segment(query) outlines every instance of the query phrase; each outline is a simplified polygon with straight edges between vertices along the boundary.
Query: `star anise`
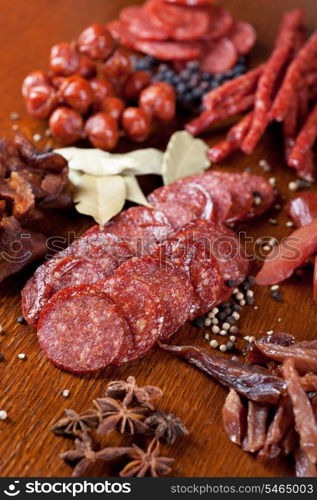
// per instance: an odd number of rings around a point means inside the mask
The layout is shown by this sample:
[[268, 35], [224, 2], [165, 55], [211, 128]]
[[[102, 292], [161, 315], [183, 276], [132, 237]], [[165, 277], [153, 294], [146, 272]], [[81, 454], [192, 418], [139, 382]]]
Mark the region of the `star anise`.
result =
[[128, 376], [127, 381], [113, 381], [108, 384], [106, 391], [106, 395], [110, 397], [115, 399], [119, 399], [123, 400], [123, 403], [127, 406], [133, 403], [137, 403], [143, 406], [147, 406], [148, 408], [153, 409], [153, 405], [152, 402], [162, 396], [163, 392], [160, 388], [153, 386], [148, 385], [148, 386], [139, 387], [136, 383], [136, 379], [132, 376]]
[[110, 398], [100, 398], [93, 401], [99, 414], [100, 423], [96, 433], [104, 435], [114, 430], [118, 430], [122, 434], [128, 432], [131, 434], [144, 434], [149, 432], [150, 430], [143, 422], [148, 412], [148, 408], [139, 406], [129, 407], [129, 408], [120, 402]]
[[167, 415], [162, 411], [157, 411], [151, 415], [146, 419], [144, 423], [155, 431], [155, 439], [159, 440], [163, 438], [169, 444], [173, 444], [177, 438], [177, 437], [181, 436], [188, 435], [188, 431], [180, 418], [176, 417], [172, 413]]
[[134, 444], [132, 448], [127, 454], [132, 460], [120, 471], [120, 477], [144, 477], [148, 475], [155, 477], [166, 475], [170, 473], [174, 459], [166, 457], [160, 456], [160, 445], [158, 441], [152, 440], [146, 451], [143, 450]]
[[98, 412], [94, 409], [90, 409], [85, 412], [80, 414], [70, 409], [65, 409], [65, 416], [59, 420], [53, 425], [52, 430], [56, 435], [77, 436], [89, 430], [97, 427], [99, 422], [98, 416]]
[[78, 461], [72, 472], [72, 477], [79, 477], [94, 463], [98, 461], [102, 461], [106, 462], [115, 460], [117, 458], [128, 454], [132, 451], [132, 447], [107, 447], [95, 452], [95, 447], [91, 437], [86, 432], [80, 438], [75, 439], [75, 448], [67, 451], [61, 454], [60, 457], [66, 461], [71, 461], [69, 462]]

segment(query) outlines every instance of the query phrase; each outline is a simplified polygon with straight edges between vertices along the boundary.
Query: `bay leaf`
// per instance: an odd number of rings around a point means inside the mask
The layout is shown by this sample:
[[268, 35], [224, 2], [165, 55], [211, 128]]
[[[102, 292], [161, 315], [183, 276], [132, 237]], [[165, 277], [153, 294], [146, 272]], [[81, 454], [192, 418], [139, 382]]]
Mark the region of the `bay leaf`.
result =
[[163, 185], [169, 184], [179, 179], [189, 176], [201, 173], [210, 166], [207, 154], [209, 148], [207, 144], [200, 139], [195, 138], [186, 131], [180, 131], [173, 134], [169, 142], [165, 153], [163, 157], [162, 168]]
[[73, 197], [76, 209], [79, 213], [92, 216], [97, 223], [102, 226], [123, 209], [126, 197], [126, 185], [124, 179], [120, 176], [94, 176], [85, 173], [76, 178], [75, 191]]
[[69, 163], [69, 167], [74, 170], [80, 171], [91, 175], [98, 176], [126, 174], [133, 174], [137, 175], [154, 174], [161, 175], [163, 154], [160, 150], [153, 148], [142, 149], [123, 154], [114, 154], [94, 148], [87, 149], [74, 147], [56, 149], [55, 152], [63, 156]]
[[151, 207], [144, 194], [141, 189], [137, 179], [134, 175], [124, 175], [123, 178], [125, 182], [126, 188], [126, 199], [140, 205]]

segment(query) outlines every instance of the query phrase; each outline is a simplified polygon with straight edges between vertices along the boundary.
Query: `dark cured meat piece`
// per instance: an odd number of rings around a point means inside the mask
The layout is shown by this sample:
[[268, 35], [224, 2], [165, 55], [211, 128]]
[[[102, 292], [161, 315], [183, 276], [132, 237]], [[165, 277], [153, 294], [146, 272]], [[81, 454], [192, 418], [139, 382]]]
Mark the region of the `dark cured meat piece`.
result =
[[249, 53], [254, 45], [256, 40], [256, 32], [252, 25], [246, 22], [240, 21], [235, 21], [230, 30], [225, 35], [232, 41], [236, 48], [239, 55], [245, 55]]
[[308, 40], [305, 45], [301, 48], [296, 56], [290, 64], [287, 70], [286, 75], [275, 99], [270, 115], [271, 119], [282, 122], [286, 115], [287, 111], [293, 100], [296, 94], [298, 79], [302, 75], [309, 69], [317, 49], [317, 32], [315, 32]]
[[14, 191], [14, 201], [13, 206], [12, 215], [18, 219], [23, 219], [32, 211], [35, 206], [35, 198], [32, 191], [32, 187], [30, 183], [26, 181], [20, 173], [16, 172], [11, 172], [10, 180], [9, 182], [10, 186]]
[[292, 360], [288, 359], [283, 363], [283, 374], [287, 384], [287, 390], [292, 402], [295, 419], [296, 427], [300, 437], [300, 447], [307, 455], [310, 461], [315, 464], [317, 460], [317, 423], [309, 400], [301, 386], [300, 378], [295, 368]]
[[120, 21], [128, 24], [130, 32], [139, 39], [163, 41], [168, 39], [168, 36], [152, 22], [151, 18], [147, 15], [143, 8], [139, 6], [130, 6], [121, 10], [120, 15]]
[[286, 213], [292, 218], [297, 227], [305, 226], [313, 221], [313, 219], [317, 217], [317, 193], [307, 192], [303, 192], [298, 195], [294, 198], [289, 201], [285, 208]]
[[111, 275], [120, 264], [131, 257], [132, 255], [125, 243], [114, 235], [101, 232], [99, 230], [91, 230], [81, 237], [77, 239], [69, 246], [57, 254], [51, 259], [40, 266], [22, 290], [22, 307], [24, 317], [30, 326], [35, 328], [42, 308], [53, 294], [54, 271], [56, 267], [61, 261], [67, 257], [74, 257], [82, 259], [87, 262], [87, 268], [95, 265], [101, 269], [105, 277]]
[[241, 399], [239, 395], [234, 389], [230, 389], [228, 396], [226, 398], [225, 403], [222, 409], [222, 418], [225, 432], [226, 432], [232, 442], [240, 446], [245, 435], [246, 430], [247, 418], [247, 414], [246, 409], [243, 405]]
[[201, 38], [205, 34], [207, 33], [209, 25], [209, 18], [208, 13], [205, 9], [198, 7], [194, 9], [177, 5], [170, 5], [158, 0], [148, 0], [144, 6], [145, 11], [155, 25], [164, 32], [170, 39], [181, 41], [189, 41]]
[[173, 228], [165, 215], [162, 211], [156, 210], [150, 208], [137, 206], [129, 209], [122, 212], [104, 226], [104, 232], [114, 234], [123, 240], [129, 248], [133, 255], [141, 257], [149, 253], [156, 245], [170, 236], [174, 233]]
[[203, 99], [203, 103], [204, 109], [211, 111], [216, 109], [217, 105], [223, 102], [234, 95], [244, 96], [249, 94], [253, 92], [256, 86], [258, 80], [265, 66], [264, 63], [256, 68], [248, 72], [241, 76], [229, 81], [206, 94]]
[[317, 302], [317, 257], [315, 257], [314, 264], [313, 284], [313, 298], [316, 304]]
[[188, 61], [194, 59], [199, 59], [201, 52], [201, 46], [196, 42], [180, 42], [168, 41], [164, 42], [145, 40], [135, 40], [133, 43], [133, 47], [134, 49], [154, 57], [161, 60], [172, 61]]
[[306, 121], [296, 139], [288, 161], [288, 165], [293, 167], [299, 169], [304, 160], [306, 155], [313, 145], [317, 137], [317, 103], [308, 116]]
[[317, 394], [317, 375], [312, 373], [308, 373], [303, 376], [302, 376], [300, 380], [301, 384], [302, 387], [305, 392], [316, 392]]
[[173, 183], [159, 188], [152, 192], [148, 197], [149, 202], [155, 209], [163, 211], [175, 229], [178, 229], [195, 219], [204, 219], [209, 220], [214, 218], [214, 208], [211, 196], [203, 186], [194, 182], [191, 182], [186, 179], [181, 179]]
[[264, 444], [262, 449], [258, 455], [266, 459], [271, 459], [275, 458], [280, 455], [281, 451], [281, 442], [287, 434], [289, 430], [294, 424], [294, 416], [291, 403], [289, 398], [287, 395], [283, 395], [276, 410], [274, 417], [268, 429]]
[[243, 450], [253, 453], [260, 450], [263, 446], [265, 442], [266, 432], [266, 427], [268, 416], [269, 406], [265, 405], [261, 405], [253, 401], [249, 401], [248, 404], [247, 427], [247, 435], [243, 443]]
[[232, 16], [228, 10], [216, 5], [212, 5], [207, 8], [207, 10], [209, 17], [209, 23], [207, 33], [201, 38], [204, 40], [215, 40], [227, 35], [232, 26], [234, 21]]
[[132, 338], [128, 337], [128, 342], [124, 342], [123, 350], [121, 350], [118, 356], [113, 360], [113, 364], [120, 365], [126, 362], [135, 360], [147, 354], [147, 353], [160, 337], [164, 323], [164, 311], [160, 299], [152, 290], [150, 286], [143, 282], [138, 280], [121, 276], [116, 276], [99, 282], [98, 288], [107, 294], [121, 309], [130, 327]]
[[307, 454], [304, 450], [299, 447], [298, 447], [295, 453], [295, 459], [296, 463], [295, 465], [296, 477], [317, 477], [317, 470], [316, 466], [309, 458]]
[[256, 277], [257, 284], [262, 285], [272, 285], [283, 281], [291, 276], [296, 268], [302, 265], [307, 259], [317, 251], [317, 219], [314, 219], [311, 223], [294, 231], [290, 236], [286, 238], [267, 255], [262, 268]]
[[291, 104], [283, 122], [284, 146], [285, 158], [287, 162], [295, 141], [296, 136], [297, 132], [298, 112], [299, 103], [297, 98]]
[[176, 346], [160, 344], [163, 349], [187, 361], [208, 374], [224, 386], [235, 389], [240, 394], [253, 401], [263, 404], [277, 404], [282, 391], [287, 387], [283, 380], [262, 367], [252, 366], [243, 364], [238, 361], [229, 360], [212, 354], [206, 349], [193, 346]]
[[180, 328], [187, 320], [190, 312], [190, 308], [194, 298], [194, 291], [190, 282], [185, 273], [172, 264], [167, 262], [163, 263], [150, 257], [144, 257], [141, 259], [132, 259], [120, 266], [115, 275], [135, 279], [146, 282], [160, 299], [164, 308], [164, 325], [160, 337], [161, 340], [166, 339]]
[[215, 74], [224, 72], [232, 68], [236, 63], [238, 59], [238, 53], [236, 48], [234, 44], [229, 38], [224, 37], [217, 40], [211, 41], [205, 44], [202, 49], [202, 55], [200, 61], [201, 69], [203, 72], [207, 72]]
[[[264, 365], [269, 363], [272, 360], [260, 351], [255, 343], [252, 343], [247, 349], [246, 358], [246, 362], [252, 364], [260, 364]], [[295, 343], [295, 338], [291, 335], [283, 333], [275, 333], [275, 334], [258, 339], [257, 343], [265, 343], [276, 344], [282, 346], [289, 346]]]
[[255, 343], [257, 348], [266, 356], [271, 359], [276, 361], [283, 362], [288, 359], [294, 361], [295, 367], [299, 370], [305, 372], [310, 371], [317, 372], [317, 350], [311, 350], [313, 349], [297, 346], [296, 343], [290, 346], [282, 346], [275, 344], [260, 342], [256, 341]]
[[75, 373], [87, 373], [96, 371], [107, 366], [119, 353], [125, 336], [130, 329], [116, 305], [102, 292], [93, 287], [82, 285], [72, 288], [68, 288], [57, 293], [44, 308], [40, 317], [38, 327], [38, 337], [41, 347], [48, 359], [62, 369]]

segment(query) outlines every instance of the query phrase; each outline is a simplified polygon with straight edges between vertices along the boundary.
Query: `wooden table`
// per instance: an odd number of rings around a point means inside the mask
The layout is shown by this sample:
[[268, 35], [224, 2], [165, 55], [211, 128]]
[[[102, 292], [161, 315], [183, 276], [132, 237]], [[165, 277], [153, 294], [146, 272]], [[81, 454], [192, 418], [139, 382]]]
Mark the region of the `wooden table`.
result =
[[[101, 396], [108, 381], [134, 375], [139, 383], [159, 385], [166, 391], [160, 405], [166, 412], [173, 412], [182, 418], [190, 431], [190, 435], [173, 446], [169, 454], [175, 458], [173, 474], [180, 477], [193, 476], [284, 476], [293, 474], [293, 467], [284, 459], [266, 465], [243, 452], [228, 440], [222, 428], [221, 409], [227, 392], [202, 373], [156, 348], [143, 360], [120, 369], [110, 368], [97, 375], [78, 377], [62, 372], [47, 361], [40, 351], [35, 333], [28, 327], [15, 322], [20, 313], [20, 291], [35, 267], [5, 281], [0, 287], [0, 320], [4, 333], [0, 338], [0, 350], [5, 356], [5, 362], [0, 365], [1, 388], [0, 409], [8, 411], [9, 419], [0, 423], [0, 476], [70, 476], [71, 468], [60, 460], [57, 455], [71, 446], [71, 442], [54, 436], [49, 429], [67, 406], [80, 412], [89, 407], [93, 398]], [[20, 93], [22, 78], [33, 69], [46, 68], [49, 50], [53, 43], [72, 40], [90, 23], [107, 21], [116, 17], [122, 7], [131, 4], [131, 0], [45, 0], [0, 0], [0, 53], [1, 67], [0, 90], [0, 130], [8, 133], [15, 122], [23, 129], [44, 132], [45, 126], [27, 118]], [[248, 306], [243, 311], [239, 327], [242, 335], [260, 335], [260, 331], [275, 330], [286, 331], [301, 339], [315, 338], [317, 309], [312, 300], [312, 273], [309, 269], [302, 280], [292, 278], [282, 287], [283, 303], [273, 301], [268, 288], [256, 288], [255, 295], [258, 310]], [[305, 10], [306, 25], [310, 33], [317, 24], [316, 0], [228, 0], [224, 3], [237, 18], [242, 17], [255, 25], [258, 33], [258, 41], [252, 57], [253, 65], [269, 54], [281, 15], [285, 10], [300, 6]], [[277, 178], [279, 191], [289, 198], [288, 182], [294, 178], [292, 172], [283, 165], [280, 130], [274, 127], [253, 155], [249, 158], [237, 153], [225, 165], [240, 170], [250, 166], [257, 173], [262, 173], [258, 166], [259, 160], [266, 159], [273, 167], [271, 175]], [[48, 215], [45, 224], [50, 234], [65, 235], [70, 231], [80, 233], [92, 223], [90, 219], [70, 213]], [[278, 226], [269, 225], [267, 216], [247, 226], [247, 233], [255, 238], [263, 235], [281, 237], [290, 233], [283, 212], [274, 215], [278, 220]], [[204, 339], [205, 331], [196, 329], [188, 323], [175, 336], [174, 343], [207, 345]], [[94, 468], [89, 474], [113, 474], [113, 470]], [[21, 113], [22, 121], [11, 122], [9, 116], [12, 111]], [[214, 143], [224, 130], [207, 135], [209, 142]], [[152, 179], [145, 182], [147, 191], [155, 186]], [[154, 138], [152, 142], [164, 146], [165, 139]], [[67, 388], [71, 393], [66, 401], [61, 394]], [[117, 437], [109, 436], [104, 443], [117, 442]], [[17, 358], [18, 353], [25, 353], [28, 358], [23, 361]]]

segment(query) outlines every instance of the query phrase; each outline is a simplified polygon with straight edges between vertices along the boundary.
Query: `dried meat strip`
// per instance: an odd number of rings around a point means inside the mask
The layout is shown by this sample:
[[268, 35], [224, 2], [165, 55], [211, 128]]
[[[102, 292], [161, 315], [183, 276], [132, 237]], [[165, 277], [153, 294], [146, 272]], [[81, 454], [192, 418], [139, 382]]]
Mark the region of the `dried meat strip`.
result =
[[253, 117], [253, 111], [248, 113], [236, 124], [230, 129], [225, 140], [217, 144], [211, 148], [208, 153], [208, 156], [211, 162], [218, 162], [222, 160], [241, 147], [243, 141], [249, 130], [252, 123]]
[[99, 370], [110, 364], [120, 351], [124, 339], [129, 329], [128, 325], [117, 306], [105, 294], [93, 287], [83, 285], [72, 288], [68, 288], [57, 293], [44, 308], [40, 317], [37, 334], [42, 349], [47, 357], [60, 368], [75, 373], [87, 373]]
[[311, 112], [297, 137], [294, 145], [288, 160], [288, 165], [293, 167], [299, 170], [304, 160], [306, 155], [312, 147], [317, 137], [317, 103]]
[[280, 455], [282, 451], [281, 443], [291, 427], [294, 426], [294, 416], [291, 403], [288, 395], [283, 395], [276, 410], [272, 421], [268, 429], [263, 447], [258, 455], [266, 459], [273, 459]]
[[247, 429], [247, 435], [243, 443], [243, 450], [249, 452], [253, 453], [258, 451], [264, 446], [266, 435], [266, 429], [269, 411], [269, 406], [259, 404], [253, 401], [248, 401]]
[[307, 454], [304, 450], [299, 447], [298, 447], [296, 451], [295, 452], [295, 467], [296, 477], [317, 477], [317, 468], [315, 464], [310, 460]]
[[273, 360], [281, 362], [281, 363], [288, 359], [292, 360], [294, 363], [296, 368], [301, 371], [304, 372], [310, 371], [315, 372], [317, 371], [317, 351], [313, 350], [308, 347], [302, 347], [296, 343], [292, 345], [288, 346], [283, 346], [276, 344], [269, 343], [256, 341], [256, 346], [264, 355]]
[[222, 418], [225, 432], [226, 432], [230, 440], [237, 445], [241, 446], [243, 440], [246, 432], [247, 424], [247, 412], [238, 393], [234, 389], [230, 389], [228, 396], [226, 398], [225, 403], [222, 409]]
[[296, 9], [286, 12], [283, 16], [279, 32], [275, 41], [275, 48], [284, 45], [288, 45], [289, 43], [293, 44], [298, 36], [298, 31], [302, 28], [303, 22], [303, 9]]
[[315, 464], [317, 461], [317, 424], [310, 401], [301, 386], [300, 379], [292, 360], [288, 359], [283, 363], [283, 374], [287, 384], [287, 390], [292, 402], [295, 419], [296, 427], [300, 437], [300, 448], [304, 451], [311, 462]]
[[285, 389], [286, 385], [283, 380], [264, 368], [255, 366], [245, 365], [238, 361], [229, 360], [215, 355], [206, 349], [194, 346], [176, 346], [160, 344], [163, 349], [181, 358], [194, 365], [199, 369], [205, 372], [224, 386], [235, 389], [238, 393], [246, 397], [251, 400], [261, 404], [277, 404], [281, 394]]

